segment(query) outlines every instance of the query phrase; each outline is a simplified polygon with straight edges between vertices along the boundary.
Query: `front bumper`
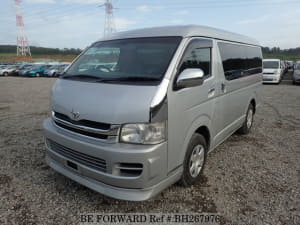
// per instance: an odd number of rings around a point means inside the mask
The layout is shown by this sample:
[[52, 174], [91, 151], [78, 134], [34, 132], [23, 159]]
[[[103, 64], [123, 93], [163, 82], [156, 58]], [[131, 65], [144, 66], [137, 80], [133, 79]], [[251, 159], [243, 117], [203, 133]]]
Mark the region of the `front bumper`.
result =
[[300, 81], [300, 75], [298, 74], [293, 74], [293, 81], [297, 83], [299, 83]]
[[280, 75], [265, 75], [264, 73], [263, 78], [263, 83], [279, 83], [280, 81]]
[[[168, 186], [176, 182], [180, 177], [183, 169], [179, 168], [169, 175], [167, 172], [167, 143], [163, 143], [158, 145], [135, 145], [119, 143], [113, 144], [104, 143], [94, 138], [92, 138], [66, 130], [55, 125], [51, 119], [44, 120], [44, 130], [46, 142], [46, 160], [50, 167], [57, 171], [81, 184], [90, 188], [98, 192], [111, 197], [126, 200], [140, 201], [148, 199], [161, 191]], [[88, 157], [98, 158], [105, 161], [106, 165], [106, 171], [101, 171], [96, 169], [78, 161], [54, 151], [49, 143], [52, 141], [67, 148], [75, 151]], [[117, 168], [120, 163], [125, 163], [126, 165], [135, 164], [142, 164], [142, 171], [139, 175], [135, 176], [120, 173]], [[69, 166], [70, 162], [76, 165], [76, 169]]]

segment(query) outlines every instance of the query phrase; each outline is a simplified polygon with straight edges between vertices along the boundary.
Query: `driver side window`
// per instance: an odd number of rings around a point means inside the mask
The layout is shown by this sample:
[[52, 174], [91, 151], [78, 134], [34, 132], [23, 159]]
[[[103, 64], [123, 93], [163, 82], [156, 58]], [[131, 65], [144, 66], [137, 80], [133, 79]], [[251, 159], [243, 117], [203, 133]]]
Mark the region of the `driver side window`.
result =
[[184, 54], [181, 61], [180, 67], [178, 72], [180, 73], [184, 70], [190, 68], [198, 68], [203, 70], [205, 78], [210, 76], [211, 74], [211, 48], [212, 42], [209, 40], [194, 40], [192, 41], [191, 41]]

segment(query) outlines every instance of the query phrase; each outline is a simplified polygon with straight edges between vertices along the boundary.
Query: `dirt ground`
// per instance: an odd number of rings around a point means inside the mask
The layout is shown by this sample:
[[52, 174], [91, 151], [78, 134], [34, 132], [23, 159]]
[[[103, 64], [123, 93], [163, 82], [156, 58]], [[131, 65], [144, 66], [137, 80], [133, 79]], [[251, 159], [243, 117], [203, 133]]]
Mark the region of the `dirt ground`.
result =
[[199, 212], [219, 213], [222, 217], [221, 224], [289, 224], [300, 225], [300, 86], [293, 86], [291, 81], [285, 81], [278, 85], [263, 85], [263, 107], [257, 112], [252, 132], [246, 136], [233, 135], [209, 155], [202, 181], [190, 188], [184, 188], [178, 185], [174, 185], [152, 199], [144, 202], [138, 202], [120, 201], [106, 197], [80, 185], [50, 169], [45, 163], [45, 157], [42, 126], [43, 120], [49, 116], [50, 88], [56, 79], [36, 78], [0, 77], [0, 224], [70, 224], [79, 223], [79, 213], [102, 212], [137, 212], [141, 213], [152, 212]]

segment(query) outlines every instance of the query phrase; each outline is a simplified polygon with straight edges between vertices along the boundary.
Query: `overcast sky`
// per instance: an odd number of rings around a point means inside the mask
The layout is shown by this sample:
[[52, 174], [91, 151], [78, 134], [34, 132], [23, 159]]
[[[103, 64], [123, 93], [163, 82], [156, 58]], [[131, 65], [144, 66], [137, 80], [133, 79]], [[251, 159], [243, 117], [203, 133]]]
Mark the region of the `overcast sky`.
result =
[[[300, 47], [300, 0], [200, 0], [113, 0], [115, 9], [114, 14], [117, 30], [121, 31], [139, 28], [169, 25], [177, 25], [192, 24], [216, 27], [250, 36], [258, 40], [263, 46], [287, 48]], [[23, 9], [23, 14], [26, 30], [30, 45], [62, 48], [66, 47], [83, 48], [99, 38], [103, 35], [104, 20], [104, 9], [101, 5], [104, 0], [23, 0], [21, 4]], [[15, 44], [17, 32], [16, 28], [15, 15], [14, 0], [0, 0], [0, 44]]]

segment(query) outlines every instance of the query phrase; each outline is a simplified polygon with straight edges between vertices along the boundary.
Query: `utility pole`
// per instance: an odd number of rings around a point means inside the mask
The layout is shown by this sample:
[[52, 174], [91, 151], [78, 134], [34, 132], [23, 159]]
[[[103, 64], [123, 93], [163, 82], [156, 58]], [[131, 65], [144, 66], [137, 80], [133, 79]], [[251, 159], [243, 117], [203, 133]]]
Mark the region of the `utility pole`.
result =
[[104, 36], [106, 36], [116, 31], [115, 23], [113, 13], [114, 8], [112, 4], [112, 0], [106, 0], [105, 4], [104, 2], [105, 10], [105, 17], [104, 32]]
[[15, 4], [16, 14], [16, 25], [18, 34], [17, 35], [17, 56], [30, 56], [31, 58], [31, 55], [29, 43], [26, 35], [24, 22], [23, 20], [21, 4], [22, 0], [15, 0]]

